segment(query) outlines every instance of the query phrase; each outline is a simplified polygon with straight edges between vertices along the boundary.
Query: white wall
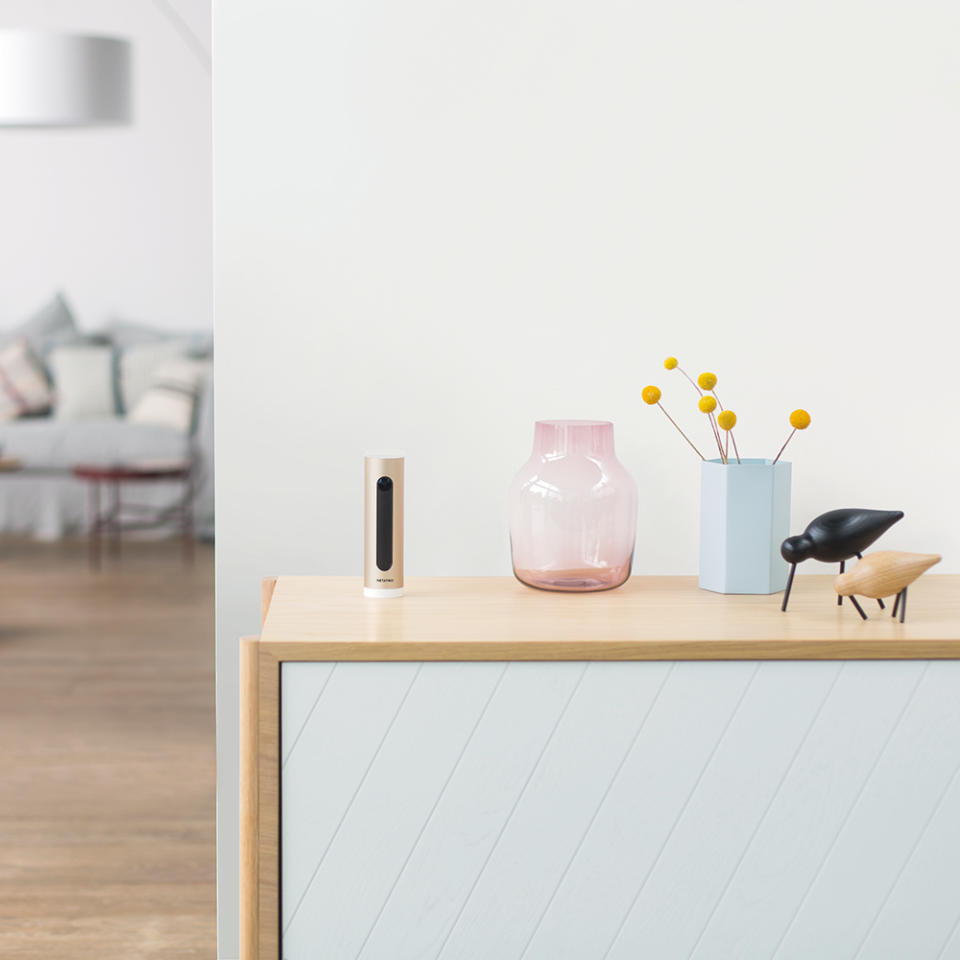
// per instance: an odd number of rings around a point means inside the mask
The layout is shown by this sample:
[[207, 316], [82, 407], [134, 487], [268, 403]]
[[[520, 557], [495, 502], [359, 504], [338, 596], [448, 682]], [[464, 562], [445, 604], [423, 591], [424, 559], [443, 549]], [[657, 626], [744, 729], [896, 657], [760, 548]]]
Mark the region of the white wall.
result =
[[0, 25], [117, 35], [133, 41], [134, 124], [118, 128], [18, 129], [0, 127], [0, 277], [0, 328], [13, 326], [47, 301], [58, 288], [64, 290], [83, 328], [92, 329], [115, 317], [173, 328], [209, 328], [212, 323], [212, 220], [209, 0], [34, 0], [0, 0]]
[[691, 370], [714, 369], [721, 397], [740, 414], [740, 452], [770, 457], [785, 438], [788, 411], [807, 406], [814, 425], [792, 443], [794, 528], [824, 509], [849, 505], [903, 508], [908, 517], [883, 540], [885, 547], [941, 551], [944, 572], [960, 570], [955, 478], [960, 467], [954, 414], [960, 247], [959, 6], [928, 1], [879, 5], [863, 0], [793, 4], [708, 2], [580, 4], [567, 0], [493, 0], [487, 3], [219, 0], [215, 23], [217, 318], [221, 956], [236, 957], [236, 639], [258, 630], [258, 580], [263, 574], [359, 572], [362, 452], [384, 444], [407, 452], [407, 569], [409, 574], [509, 574], [505, 490], [528, 453], [537, 417], [605, 417], [616, 421], [618, 451], [641, 487], [636, 572], [692, 573], [696, 570], [698, 471], [696, 459], [660, 414], [639, 402], [644, 383], [660, 383], [667, 408], [708, 443], [690, 388], [661, 366], [674, 353]]

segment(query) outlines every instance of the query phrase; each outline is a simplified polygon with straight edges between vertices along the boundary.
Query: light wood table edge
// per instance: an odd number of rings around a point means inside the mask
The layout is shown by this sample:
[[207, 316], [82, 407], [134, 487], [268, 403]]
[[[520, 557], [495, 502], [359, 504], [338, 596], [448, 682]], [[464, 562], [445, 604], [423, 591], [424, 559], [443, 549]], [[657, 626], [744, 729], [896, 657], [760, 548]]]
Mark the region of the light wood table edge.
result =
[[960, 658], [960, 641], [947, 639], [915, 640], [904, 641], [892, 638], [875, 640], [783, 640], [625, 641], [611, 642], [597, 641], [518, 643], [507, 641], [432, 641], [428, 642], [280, 640], [262, 640], [262, 646], [272, 652], [277, 661], [381, 662], [422, 661], [658, 661], [713, 660], [916, 660]]
[[261, 583], [261, 630], [266, 621], [270, 606], [277, 583], [278, 578], [275, 576], [271, 577], [263, 577]]
[[[408, 600], [378, 609], [373, 601], [359, 600], [358, 578], [278, 577], [264, 583], [264, 607], [268, 611], [261, 628], [261, 642], [275, 650], [281, 660], [377, 661], [616, 660], [766, 660], [960, 659], [960, 575], [926, 576], [933, 602], [917, 607], [920, 625], [902, 625], [874, 613], [861, 631], [859, 619], [844, 620], [822, 615], [840, 609], [829, 603], [808, 623], [800, 613], [780, 614], [777, 597], [761, 605], [754, 598], [726, 597], [695, 589], [695, 578], [633, 577], [629, 594], [580, 596], [573, 605], [565, 594], [549, 605], [538, 590], [512, 595], [510, 578], [413, 578]], [[459, 635], [460, 603], [483, 606], [484, 618]], [[524, 632], [524, 618], [561, 617], [559, 630]], [[647, 583], [674, 598], [669, 605], [648, 602]], [[310, 581], [323, 580], [333, 588], [311, 600]], [[688, 629], [676, 629], [686, 616], [685, 603], [692, 600]], [[804, 577], [824, 587], [830, 576]], [[935, 630], [922, 624], [931, 617], [939, 621]]]
[[280, 957], [279, 869], [280, 813], [280, 729], [279, 710], [280, 688], [280, 659], [255, 636], [241, 639], [240, 835], [240, 960], [273, 960]]

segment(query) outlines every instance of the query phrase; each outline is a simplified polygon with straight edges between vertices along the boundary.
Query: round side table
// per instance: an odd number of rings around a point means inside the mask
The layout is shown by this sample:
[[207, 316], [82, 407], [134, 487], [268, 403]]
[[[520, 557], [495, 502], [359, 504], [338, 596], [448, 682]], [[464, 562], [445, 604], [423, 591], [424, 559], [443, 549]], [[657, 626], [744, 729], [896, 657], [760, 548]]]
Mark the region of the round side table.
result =
[[[89, 536], [89, 561], [92, 569], [99, 569], [101, 564], [101, 538], [108, 535], [114, 554], [120, 554], [120, 534], [125, 530], [156, 528], [172, 522], [179, 524], [184, 561], [193, 562], [193, 464], [188, 461], [157, 461], [125, 464], [78, 465], [73, 468], [73, 476], [88, 483], [90, 513]], [[167, 508], [153, 508], [140, 504], [122, 503], [121, 498], [121, 485], [142, 483], [177, 482], [183, 484], [183, 493], [178, 502]], [[107, 491], [105, 509], [101, 503], [101, 486]], [[138, 518], [125, 518], [123, 514], [136, 514]]]

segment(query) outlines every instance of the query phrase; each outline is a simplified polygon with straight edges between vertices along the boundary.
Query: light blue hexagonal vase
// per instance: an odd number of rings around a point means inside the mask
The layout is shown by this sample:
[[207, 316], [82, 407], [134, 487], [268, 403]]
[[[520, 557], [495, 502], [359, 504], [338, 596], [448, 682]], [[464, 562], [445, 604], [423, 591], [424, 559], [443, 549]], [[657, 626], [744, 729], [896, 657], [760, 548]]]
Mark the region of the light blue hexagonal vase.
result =
[[699, 585], [703, 589], [726, 594], [769, 594], [784, 590], [789, 567], [780, 555], [780, 544], [789, 534], [791, 479], [791, 463], [782, 461], [774, 464], [768, 459], [743, 459], [739, 465], [735, 460], [725, 465], [719, 460], [703, 461], [701, 473], [700, 554]]

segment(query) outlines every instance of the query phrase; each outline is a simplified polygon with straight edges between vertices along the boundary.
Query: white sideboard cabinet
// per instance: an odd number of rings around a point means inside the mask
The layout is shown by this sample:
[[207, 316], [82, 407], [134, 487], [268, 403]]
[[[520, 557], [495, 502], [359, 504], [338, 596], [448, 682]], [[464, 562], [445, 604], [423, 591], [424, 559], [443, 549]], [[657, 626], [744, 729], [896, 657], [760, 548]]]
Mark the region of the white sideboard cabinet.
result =
[[402, 600], [368, 600], [354, 578], [282, 578], [265, 582], [263, 634], [243, 642], [242, 912], [244, 960], [725, 960], [960, 960], [960, 654], [960, 577], [926, 577], [911, 588], [910, 618], [904, 626], [875, 609], [866, 623], [831, 593], [829, 577], [798, 577], [789, 613], [781, 614], [777, 597], [720, 596], [699, 591], [691, 578], [637, 578], [611, 593], [572, 596], [537, 592], [503, 578], [413, 580]]

